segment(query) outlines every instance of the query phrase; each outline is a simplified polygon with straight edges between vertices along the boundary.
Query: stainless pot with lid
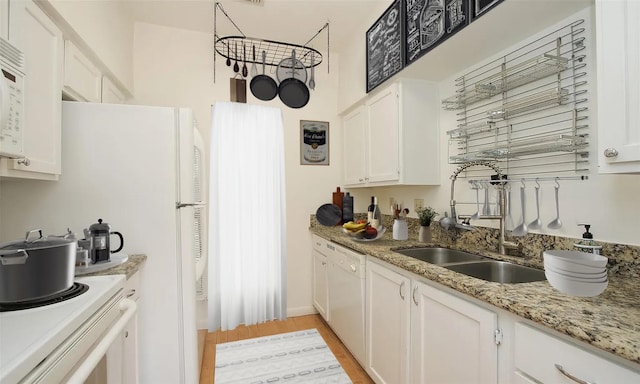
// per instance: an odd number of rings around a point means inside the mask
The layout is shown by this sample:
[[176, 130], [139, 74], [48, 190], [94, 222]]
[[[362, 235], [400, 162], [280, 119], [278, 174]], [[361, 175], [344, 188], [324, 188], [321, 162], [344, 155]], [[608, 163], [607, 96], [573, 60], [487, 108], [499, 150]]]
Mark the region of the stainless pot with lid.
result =
[[[27, 232], [25, 239], [0, 244], [0, 303], [13, 303], [41, 299], [64, 291], [72, 287], [74, 279], [77, 240], [63, 237], [43, 237], [41, 228]], [[37, 233], [38, 237], [33, 236]]]

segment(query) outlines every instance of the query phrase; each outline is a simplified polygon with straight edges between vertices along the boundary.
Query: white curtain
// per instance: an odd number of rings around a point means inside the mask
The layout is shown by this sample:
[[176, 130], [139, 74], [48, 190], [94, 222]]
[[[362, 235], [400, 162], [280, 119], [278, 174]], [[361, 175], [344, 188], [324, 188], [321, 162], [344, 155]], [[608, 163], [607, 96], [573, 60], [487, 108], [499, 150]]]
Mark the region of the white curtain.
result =
[[209, 256], [209, 274], [208, 331], [233, 329], [240, 324], [251, 325], [275, 319], [286, 319], [285, 233], [285, 195], [284, 144], [282, 115], [279, 109], [269, 107], [226, 102], [217, 102], [212, 108], [210, 183]]

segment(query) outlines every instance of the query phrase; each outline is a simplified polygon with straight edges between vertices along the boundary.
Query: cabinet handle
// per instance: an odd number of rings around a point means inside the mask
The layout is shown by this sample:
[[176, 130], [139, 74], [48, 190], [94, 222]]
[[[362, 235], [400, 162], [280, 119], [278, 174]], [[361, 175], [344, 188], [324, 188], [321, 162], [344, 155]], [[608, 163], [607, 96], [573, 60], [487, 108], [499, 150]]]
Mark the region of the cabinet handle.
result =
[[555, 363], [555, 367], [565, 376], [575, 382], [581, 384], [595, 384], [595, 383], [583, 380], [576, 377], [565, 371], [561, 365]]
[[134, 289], [133, 289], [126, 294], [126, 298], [129, 298], [135, 295], [136, 294], [136, 290]]
[[363, 182], [365, 180], [363, 178], [359, 178], [359, 182]]
[[17, 160], [17, 163], [26, 166], [30, 166], [31, 162], [26, 156], [25, 158]]
[[619, 153], [615, 148], [606, 148], [604, 151], [604, 156], [608, 158], [617, 157]]
[[418, 303], [415, 296], [418, 286], [416, 286], [418, 285], [414, 286], [412, 293], [412, 299], [416, 306], [418, 306]]
[[404, 280], [403, 282], [401, 282], [399, 289], [399, 293], [402, 300], [406, 299], [405, 298], [404, 294], [403, 293], [403, 288], [405, 284]]
[[322, 263], [323, 266], [327, 264], [324, 260]]

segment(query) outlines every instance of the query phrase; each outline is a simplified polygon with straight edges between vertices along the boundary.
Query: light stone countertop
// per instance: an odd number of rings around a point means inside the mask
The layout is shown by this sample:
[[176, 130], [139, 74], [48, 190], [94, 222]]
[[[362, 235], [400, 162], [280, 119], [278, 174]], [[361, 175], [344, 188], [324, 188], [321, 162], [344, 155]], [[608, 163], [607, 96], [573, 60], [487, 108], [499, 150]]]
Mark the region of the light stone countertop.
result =
[[138, 254], [134, 255], [129, 255], [127, 261], [121, 264], [108, 269], [87, 274], [81, 277], [88, 276], [111, 275], [121, 274], [126, 275], [127, 280], [140, 269], [146, 260], [147, 256], [143, 254]]
[[[410, 272], [542, 325], [637, 364], [640, 370], [640, 293], [640, 282], [638, 278], [617, 275], [610, 272], [608, 288], [597, 297], [585, 298], [566, 295], [553, 288], [547, 281], [515, 284], [505, 284], [489, 282], [451, 271], [439, 266], [411, 258], [393, 251], [393, 249], [430, 246], [452, 247], [436, 243], [421, 243], [411, 236], [408, 241], [397, 241], [392, 239], [391, 230], [387, 231], [381, 239], [371, 242], [362, 242], [354, 241], [343, 233], [340, 227], [326, 227], [312, 223], [310, 229], [312, 233], [359, 252], [372, 256]], [[539, 260], [506, 256], [478, 249], [455, 247], [461, 250], [468, 251], [497, 259], [509, 261], [542, 269], [543, 265]]]

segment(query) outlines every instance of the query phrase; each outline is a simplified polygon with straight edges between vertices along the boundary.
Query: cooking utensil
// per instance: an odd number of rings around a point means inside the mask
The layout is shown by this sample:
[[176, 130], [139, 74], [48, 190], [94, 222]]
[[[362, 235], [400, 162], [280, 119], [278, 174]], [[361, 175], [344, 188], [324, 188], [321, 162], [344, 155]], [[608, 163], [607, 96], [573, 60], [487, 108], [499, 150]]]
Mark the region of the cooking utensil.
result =
[[506, 202], [505, 223], [505, 229], [511, 229], [514, 227], [513, 220], [511, 214], [511, 190], [509, 185], [507, 185], [506, 188]]
[[[103, 223], [102, 219], [98, 219], [98, 223], [92, 224], [89, 228], [91, 239], [90, 257], [93, 263], [106, 262], [110, 261], [110, 256], [112, 253], [116, 253], [122, 250], [124, 243], [122, 234], [116, 231], [111, 231], [111, 226], [107, 223]], [[119, 237], [120, 245], [117, 249], [111, 250], [110, 235], [115, 235]]]
[[337, 205], [328, 203], [321, 206], [317, 209], [316, 214], [316, 218], [320, 224], [327, 226], [334, 226], [338, 224], [342, 218], [342, 211]]
[[230, 67], [231, 65], [230, 52], [230, 48], [228, 44], [227, 45], [227, 53], [226, 66]]
[[[10, 303], [34, 300], [47, 297], [67, 290], [73, 285], [77, 244], [77, 240], [60, 237], [43, 237], [41, 228], [27, 232], [25, 239], [6, 243], [0, 245], [0, 303]], [[31, 236], [36, 233], [40, 234], [38, 238]]]
[[537, 184], [535, 187], [535, 191], [536, 207], [537, 215], [536, 219], [529, 223], [529, 229], [538, 229], [540, 228], [542, 224], [540, 219], [539, 204], [539, 190], [540, 188]]
[[[310, 95], [309, 90], [304, 82], [295, 77], [296, 71], [296, 67], [295, 50], [292, 50], [292, 58], [291, 75], [293, 76], [282, 80], [278, 88], [278, 94], [282, 102], [290, 108], [299, 108], [303, 107], [308, 103]], [[305, 76], [306, 81], [306, 70], [304, 70], [304, 66], [302, 66]]]
[[257, 76], [253, 77], [250, 83], [250, 88], [253, 95], [257, 98], [264, 101], [268, 101], [274, 99], [278, 92], [278, 86], [272, 78], [265, 74], [266, 51], [262, 51], [262, 74]]
[[479, 186], [475, 181], [472, 188], [476, 190], [476, 203], [477, 209], [475, 213], [470, 216], [470, 220], [477, 220], [480, 215], [479, 195]]
[[311, 64], [309, 84], [309, 88], [312, 90], [314, 90], [315, 86], [314, 73], [314, 53], [312, 50], [311, 55]]
[[234, 72], [237, 73], [239, 72], [238, 58], [237, 47], [237, 41], [235, 44], [235, 63], [233, 67]]
[[556, 218], [550, 222], [547, 226], [548, 228], [553, 229], [558, 229], [562, 227], [562, 223], [559, 216], [559, 185], [555, 185], [555, 193], [556, 213]]
[[486, 216], [490, 215], [490, 211], [489, 194], [489, 190], [488, 185], [485, 184], [484, 187], [484, 199], [482, 215]]
[[523, 236], [527, 234], [528, 232], [527, 226], [525, 223], [525, 188], [523, 185], [520, 189], [521, 208], [522, 212], [522, 218], [521, 223], [511, 232], [515, 236]]
[[279, 63], [276, 69], [276, 77], [279, 83], [280, 83], [287, 79], [292, 77], [297, 79], [304, 83], [308, 82], [307, 81], [307, 72], [305, 67], [303, 63], [295, 58], [295, 51], [293, 51], [292, 56], [282, 59]]
[[250, 72], [251, 76], [254, 77], [257, 75], [257, 68], [255, 63], [256, 59], [255, 50], [255, 45], [252, 44], [252, 57], [253, 59]]
[[248, 71], [246, 63], [246, 44], [243, 44], [243, 60], [242, 75], [243, 77], [247, 77], [248, 73]]

